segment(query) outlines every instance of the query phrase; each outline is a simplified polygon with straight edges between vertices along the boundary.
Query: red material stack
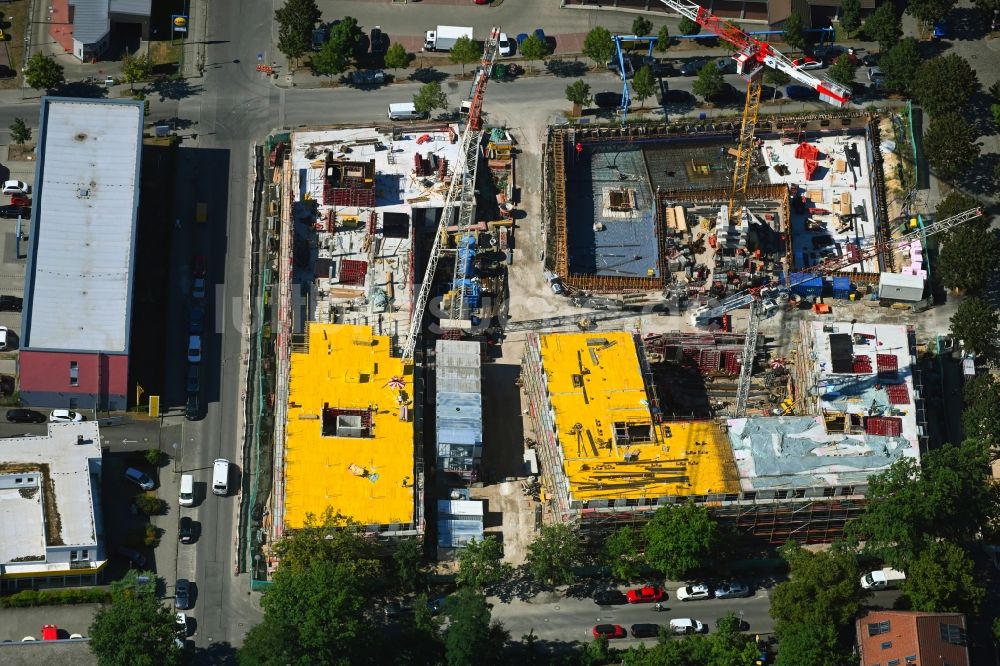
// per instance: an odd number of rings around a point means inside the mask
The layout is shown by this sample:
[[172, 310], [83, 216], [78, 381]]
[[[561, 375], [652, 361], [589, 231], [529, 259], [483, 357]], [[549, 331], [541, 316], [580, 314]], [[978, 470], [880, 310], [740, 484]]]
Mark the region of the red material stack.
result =
[[360, 286], [364, 285], [368, 264], [366, 261], [360, 260], [344, 259], [340, 261], [340, 266], [338, 278], [341, 284]]
[[902, 405], [909, 404], [910, 400], [909, 399], [908, 389], [906, 384], [886, 385], [886, 392], [890, 403], [896, 405]]
[[877, 370], [879, 377], [892, 377], [896, 375], [898, 371], [898, 361], [896, 355], [892, 354], [876, 354]]
[[853, 361], [852, 370], [853, 374], [872, 373], [872, 366], [870, 357], [862, 355], [863, 356], [854, 356]]
[[794, 154], [795, 158], [807, 160], [814, 160], [818, 159], [819, 153], [818, 149], [809, 143], [803, 142], [796, 147]]
[[807, 181], [812, 179], [817, 169], [818, 164], [815, 159], [805, 159], [804, 164], [805, 178]]
[[900, 436], [902, 431], [902, 422], [900, 418], [896, 417], [867, 417], [864, 422], [865, 432], [872, 435], [891, 436], [891, 437]]

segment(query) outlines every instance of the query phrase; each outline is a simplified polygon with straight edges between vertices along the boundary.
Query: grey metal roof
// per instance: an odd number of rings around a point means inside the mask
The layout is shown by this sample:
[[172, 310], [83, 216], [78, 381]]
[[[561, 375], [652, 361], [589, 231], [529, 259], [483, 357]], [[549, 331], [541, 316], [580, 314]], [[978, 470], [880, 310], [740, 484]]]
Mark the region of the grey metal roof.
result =
[[34, 185], [34, 205], [25, 293], [27, 299], [23, 329], [24, 347], [39, 350], [84, 350], [122, 353], [128, 351], [136, 219], [140, 193], [139, 182], [143, 110], [142, 102], [44, 97], [42, 101], [39, 138], [40, 149]]
[[151, 12], [151, 0], [110, 0], [110, 12], [116, 14], [124, 14], [144, 16], [149, 16]]
[[446, 392], [457, 393], [479, 394], [481, 390], [481, 360], [480, 343], [471, 341], [439, 340], [436, 342], [435, 365], [435, 378], [438, 393]]
[[443, 547], [464, 547], [473, 538], [480, 542], [484, 539], [483, 508], [483, 502], [479, 500], [438, 500], [438, 546]]
[[73, 22], [73, 39], [84, 44], [93, 44], [99, 42], [108, 32], [110, 28], [109, 5], [109, 0], [71, 0], [70, 4], [74, 7]]
[[440, 453], [442, 445], [476, 445], [482, 443], [482, 412], [481, 395], [465, 393], [446, 393], [438, 392], [436, 398], [436, 421], [437, 439]]

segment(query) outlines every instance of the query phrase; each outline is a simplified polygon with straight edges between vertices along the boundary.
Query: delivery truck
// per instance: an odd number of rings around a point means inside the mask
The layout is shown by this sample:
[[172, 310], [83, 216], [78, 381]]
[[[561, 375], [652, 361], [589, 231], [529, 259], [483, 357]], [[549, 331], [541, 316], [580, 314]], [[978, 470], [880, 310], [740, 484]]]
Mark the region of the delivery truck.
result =
[[473, 28], [469, 27], [461, 27], [440, 25], [434, 30], [426, 30], [424, 51], [449, 51], [460, 37], [468, 37], [471, 41], [473, 38]]
[[862, 576], [860, 582], [862, 588], [868, 590], [879, 590], [895, 588], [900, 586], [906, 578], [905, 573], [889, 568], [883, 568], [883, 569], [871, 571]]

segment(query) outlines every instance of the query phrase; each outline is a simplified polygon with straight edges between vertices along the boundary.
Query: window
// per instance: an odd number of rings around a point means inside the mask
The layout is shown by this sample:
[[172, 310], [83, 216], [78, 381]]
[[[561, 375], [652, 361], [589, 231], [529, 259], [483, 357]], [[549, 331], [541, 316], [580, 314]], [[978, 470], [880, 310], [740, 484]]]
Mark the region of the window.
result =
[[70, 373], [70, 386], [78, 386], [78, 363], [75, 361], [71, 361], [70, 364], [69, 375]]
[[965, 631], [963, 627], [956, 625], [940, 623], [940, 631], [941, 639], [946, 642], [955, 645], [966, 645], [966, 640]]
[[886, 641], [881, 643], [880, 648], [883, 650], [889, 649], [893, 646], [891, 641]]
[[70, 554], [70, 560], [73, 561], [77, 561], [77, 551], [71, 549]]
[[83, 560], [88, 560], [89, 558], [89, 550], [82, 550], [81, 552], [80, 559]]
[[886, 666], [900, 666], [900, 662], [901, 663], [899, 659], [892, 659], [888, 661]]
[[906, 656], [905, 659], [906, 663], [909, 664], [915, 663], [917, 658], [916, 655], [909, 655], [911, 656]]
[[890, 621], [887, 620], [876, 623], [869, 623], [868, 628], [869, 636], [877, 636], [881, 634], [888, 633], [890, 629]]

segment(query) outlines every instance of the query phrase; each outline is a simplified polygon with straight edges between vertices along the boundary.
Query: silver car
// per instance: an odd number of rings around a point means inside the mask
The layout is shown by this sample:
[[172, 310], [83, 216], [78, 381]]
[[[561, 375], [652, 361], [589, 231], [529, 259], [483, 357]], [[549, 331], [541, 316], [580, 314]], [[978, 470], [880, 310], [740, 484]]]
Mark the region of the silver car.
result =
[[752, 594], [749, 586], [740, 582], [731, 582], [722, 584], [714, 590], [714, 594], [715, 598], [719, 599], [748, 597]]

